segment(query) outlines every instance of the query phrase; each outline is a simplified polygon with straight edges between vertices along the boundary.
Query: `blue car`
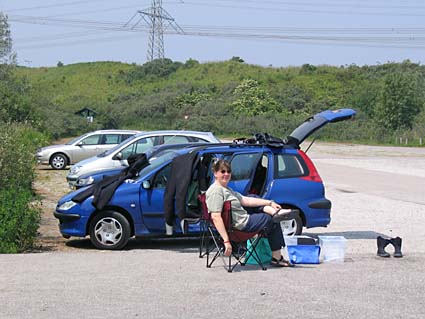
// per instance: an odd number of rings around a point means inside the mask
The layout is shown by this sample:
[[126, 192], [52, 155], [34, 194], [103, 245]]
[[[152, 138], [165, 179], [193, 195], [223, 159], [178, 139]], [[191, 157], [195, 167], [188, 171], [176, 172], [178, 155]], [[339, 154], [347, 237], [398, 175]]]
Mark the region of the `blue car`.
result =
[[[134, 179], [127, 179], [117, 187], [104, 206], [100, 210], [94, 201], [96, 197], [92, 195], [76, 202], [75, 198], [91, 189], [85, 187], [68, 194], [59, 200], [54, 214], [59, 220], [60, 231], [64, 237], [84, 237], [88, 235], [94, 246], [100, 249], [121, 249], [125, 247], [130, 237], [166, 236], [166, 216], [164, 202], [167, 184], [176, 167], [171, 164], [178, 158], [191, 154], [196, 163], [203, 163], [205, 173], [201, 179], [200, 166], [193, 166], [191, 173], [191, 185], [196, 185], [196, 192], [203, 188], [201, 181], [208, 186], [214, 178], [210, 168], [213, 161], [222, 158], [232, 162], [232, 179], [228, 186], [245, 195], [254, 194], [268, 199], [272, 199], [284, 207], [300, 210], [300, 215], [289, 221], [284, 221], [280, 224], [285, 235], [301, 234], [303, 228], [324, 227], [330, 223], [331, 202], [325, 197], [325, 189], [320, 176], [310, 158], [300, 148], [300, 144], [315, 131], [327, 124], [352, 118], [356, 112], [350, 108], [332, 111], [324, 111], [308, 119], [296, 129], [285, 139], [270, 138], [267, 134], [258, 134], [255, 138], [240, 142], [191, 146], [179, 149], [170, 149], [149, 160], [149, 164], [143, 167]], [[173, 217], [173, 235], [195, 235], [200, 233], [200, 223], [193, 217], [190, 224], [183, 223], [180, 213]], [[186, 194], [186, 204], [200, 216], [200, 210]]]

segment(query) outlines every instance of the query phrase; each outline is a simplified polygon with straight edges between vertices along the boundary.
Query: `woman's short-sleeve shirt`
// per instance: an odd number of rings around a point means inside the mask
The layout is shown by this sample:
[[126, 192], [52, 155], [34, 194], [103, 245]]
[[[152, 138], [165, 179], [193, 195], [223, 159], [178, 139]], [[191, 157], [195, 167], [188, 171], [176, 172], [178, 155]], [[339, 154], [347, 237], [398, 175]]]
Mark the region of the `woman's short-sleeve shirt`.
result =
[[242, 230], [246, 225], [248, 221], [249, 216], [246, 210], [242, 207], [241, 203], [242, 195], [239, 193], [234, 191], [229, 188], [218, 185], [214, 183], [207, 189], [206, 195], [206, 202], [209, 212], [221, 212], [225, 201], [231, 201], [233, 225], [236, 229]]

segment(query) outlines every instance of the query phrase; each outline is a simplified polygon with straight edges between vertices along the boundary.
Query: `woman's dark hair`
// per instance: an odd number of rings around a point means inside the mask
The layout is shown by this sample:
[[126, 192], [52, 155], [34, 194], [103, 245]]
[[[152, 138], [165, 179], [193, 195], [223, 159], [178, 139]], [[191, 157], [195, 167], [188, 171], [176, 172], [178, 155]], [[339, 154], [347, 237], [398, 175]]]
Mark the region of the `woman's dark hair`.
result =
[[213, 172], [217, 172], [222, 169], [225, 169], [229, 171], [231, 170], [231, 165], [228, 161], [221, 159], [213, 163], [212, 168]]

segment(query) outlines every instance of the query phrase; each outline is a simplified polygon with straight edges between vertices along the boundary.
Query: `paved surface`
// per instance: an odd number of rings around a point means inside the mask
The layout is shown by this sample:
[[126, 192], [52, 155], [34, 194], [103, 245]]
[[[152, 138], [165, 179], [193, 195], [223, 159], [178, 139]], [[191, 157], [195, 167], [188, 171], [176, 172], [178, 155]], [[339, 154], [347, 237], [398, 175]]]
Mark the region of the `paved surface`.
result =
[[[294, 269], [270, 269], [263, 271], [248, 266], [229, 275], [218, 262], [211, 270], [204, 267], [205, 260], [197, 257], [197, 244], [195, 240], [150, 241], [132, 240], [127, 251], [105, 252], [93, 250], [88, 240], [69, 240], [70, 251], [19, 255], [0, 255], [0, 318], [215, 318], [256, 318], [260, 317], [291, 318], [425, 318], [424, 286], [425, 238], [424, 232], [425, 218], [425, 149], [403, 149], [319, 144], [309, 152], [326, 184], [327, 196], [333, 203], [333, 219], [330, 227], [305, 230], [310, 235], [344, 235], [347, 239], [346, 262], [299, 266]], [[403, 259], [376, 257], [376, 236], [380, 235], [403, 237]]]

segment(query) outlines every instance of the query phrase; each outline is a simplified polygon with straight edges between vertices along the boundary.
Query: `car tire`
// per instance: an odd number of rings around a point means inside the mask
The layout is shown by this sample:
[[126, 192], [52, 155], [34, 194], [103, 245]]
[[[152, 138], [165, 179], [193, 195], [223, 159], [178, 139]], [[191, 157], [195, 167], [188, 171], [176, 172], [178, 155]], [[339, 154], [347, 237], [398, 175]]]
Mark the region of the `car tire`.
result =
[[301, 235], [303, 229], [303, 225], [302, 221], [301, 216], [297, 215], [294, 219], [281, 221], [280, 224], [282, 231], [282, 232], [284, 236], [288, 236]]
[[104, 250], [119, 250], [126, 246], [131, 235], [130, 224], [126, 217], [125, 217], [120, 213], [113, 211], [104, 211], [95, 216], [90, 223], [89, 229], [90, 239], [92, 243], [96, 248]]
[[58, 153], [53, 155], [52, 155], [50, 159], [50, 165], [53, 169], [57, 170], [61, 170], [65, 169], [68, 164], [68, 160], [66, 156], [63, 154]]

